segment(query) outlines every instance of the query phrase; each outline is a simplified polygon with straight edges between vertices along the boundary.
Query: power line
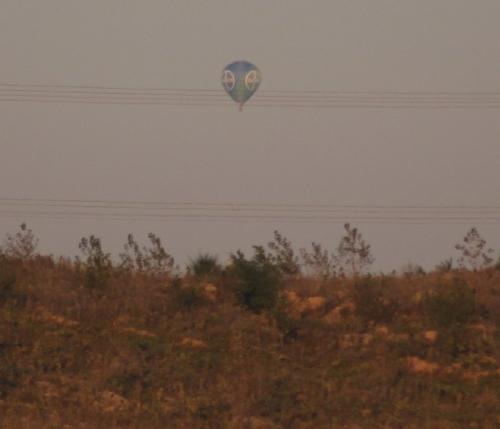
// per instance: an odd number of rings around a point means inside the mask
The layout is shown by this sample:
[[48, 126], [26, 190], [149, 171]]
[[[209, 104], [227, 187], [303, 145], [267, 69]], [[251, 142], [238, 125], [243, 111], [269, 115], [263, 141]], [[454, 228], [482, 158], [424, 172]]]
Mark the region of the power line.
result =
[[[141, 217], [117, 217], [77, 216], [37, 215], [32, 213], [16, 214], [0, 213], [0, 218], [5, 219], [12, 219], [17, 221], [31, 219], [54, 221], [90, 221], [134, 222], [177, 223], [219, 223], [223, 222], [224, 224], [233, 223], [270, 224], [274, 225], [279, 224], [336, 224], [340, 225], [349, 222], [355, 221], [360, 224], [422, 226], [441, 224], [444, 222], [428, 221], [421, 220], [417, 221], [380, 220], [368, 219], [341, 219], [309, 220], [291, 219], [285, 218], [277, 220], [264, 218], [260, 219], [253, 218], [244, 220], [232, 218], [205, 218], [201, 217], [195, 218], [188, 218], [180, 216], [176, 218], [159, 218], [153, 219]], [[471, 225], [471, 220], [447, 220], [445, 225]], [[500, 225], [500, 221], [482, 220], [473, 224], [488, 225]]]
[[[244, 106], [247, 108], [259, 108], [263, 107], [270, 108], [293, 108], [336, 109], [418, 109], [441, 110], [487, 110], [500, 108], [500, 103], [495, 105], [483, 104], [378, 104], [304, 104], [259, 104], [254, 102]], [[103, 106], [108, 105], [131, 106], [146, 106], [203, 107], [232, 107], [232, 103], [170, 102], [153, 102], [141, 101], [137, 102], [129, 101], [113, 101], [109, 100], [99, 101], [95, 101], [72, 99], [52, 99], [28, 98], [24, 99], [0, 98], [0, 102], [29, 103], [45, 103], [92, 105], [99, 105]]]
[[396, 223], [400, 224], [413, 223], [421, 224], [438, 223], [469, 223], [474, 222], [479, 223], [496, 224], [500, 223], [500, 217], [456, 216], [385, 216], [306, 216], [254, 215], [190, 214], [173, 214], [127, 213], [107, 213], [76, 211], [71, 212], [47, 211], [27, 211], [1, 210], [0, 216], [13, 218], [28, 217], [64, 219], [119, 220], [166, 221], [224, 221], [253, 222], [258, 221], [283, 222], [330, 223], [344, 223], [350, 221], [355, 221], [363, 223], [386, 223], [391, 224]]
[[[472, 93], [458, 93], [445, 95], [438, 93], [433, 94], [417, 93], [380, 93], [376, 92], [368, 93], [319, 93], [311, 94], [271, 93], [264, 91], [255, 96], [262, 100], [269, 100], [274, 101], [278, 100], [297, 101], [309, 100], [316, 101], [378, 101], [383, 100], [406, 101], [444, 101], [471, 102], [500, 102], [500, 94], [493, 93], [488, 95], [476, 95]], [[191, 98], [198, 97], [227, 100], [227, 95], [221, 91], [213, 92], [207, 92], [200, 90], [189, 91], [184, 89], [158, 90], [154, 92], [113, 90], [83, 90], [51, 89], [5, 88], [0, 84], [0, 95], [22, 97], [29, 96], [52, 97], [58, 96], [77, 97], [83, 96], [104, 97], [129, 98], [133, 99], [138, 98], [166, 99], [171, 98]]]
[[[397, 108], [456, 109], [500, 109], [500, 92], [422, 92], [400, 91], [322, 91], [260, 90], [250, 104], [255, 107], [316, 108]], [[56, 85], [0, 83], [0, 102], [26, 102], [96, 104], [180, 106], [198, 106], [207, 107], [230, 106], [234, 104], [222, 90], [210, 89], [115, 87], [76, 85]]]
[[70, 219], [81, 218], [126, 220], [177, 221], [234, 221], [253, 222], [257, 221], [335, 223], [354, 221], [374, 223], [471, 223], [500, 223], [500, 207], [478, 206], [378, 206], [285, 204], [263, 204], [237, 203], [153, 202], [89, 200], [13, 199], [5, 198], [0, 200], [0, 216], [27, 216], [53, 218], [53, 217]]
[[[295, 90], [285, 89], [279, 90], [259, 89], [259, 92], [274, 94], [278, 94], [282, 93], [289, 94], [371, 94], [377, 95], [390, 94], [396, 95], [400, 94], [407, 95], [438, 95], [461, 96], [475, 95], [486, 96], [500, 96], [500, 91], [405, 91], [390, 90], [382, 91], [367, 91], [345, 90]], [[133, 91], [152, 91], [175, 92], [193, 92], [220, 93], [222, 89], [180, 88], [152, 87], [134, 87], [128, 86], [124, 87], [114, 86], [79, 85], [57, 84], [30, 84], [8, 83], [0, 83], [0, 87], [27, 88], [75, 89]]]
[[500, 210], [500, 206], [490, 205], [379, 205], [345, 204], [321, 203], [274, 203], [252, 202], [224, 202], [202, 201], [161, 201], [127, 200], [93, 199], [60, 199], [38, 198], [6, 198], [0, 198], [0, 203], [10, 203], [14, 204], [23, 203], [85, 204], [126, 205], [134, 206], [138, 205], [147, 206], [197, 206], [225, 208], [236, 208], [240, 207], [245, 208], [305, 208], [316, 209], [320, 208], [333, 209], [339, 208], [356, 209], [400, 209], [417, 210], [421, 209], [440, 210], [448, 209], [465, 210]]

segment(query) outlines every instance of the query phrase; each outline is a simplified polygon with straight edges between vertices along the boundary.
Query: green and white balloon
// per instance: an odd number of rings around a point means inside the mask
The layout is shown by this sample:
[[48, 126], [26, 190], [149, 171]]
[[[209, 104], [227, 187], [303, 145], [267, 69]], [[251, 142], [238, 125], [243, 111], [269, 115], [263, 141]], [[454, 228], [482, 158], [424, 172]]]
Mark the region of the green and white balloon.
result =
[[260, 70], [254, 65], [252, 63], [245, 61], [237, 61], [227, 65], [222, 72], [221, 82], [225, 90], [234, 101], [239, 104], [241, 111], [243, 105], [248, 101], [257, 90], [261, 82], [262, 78]]

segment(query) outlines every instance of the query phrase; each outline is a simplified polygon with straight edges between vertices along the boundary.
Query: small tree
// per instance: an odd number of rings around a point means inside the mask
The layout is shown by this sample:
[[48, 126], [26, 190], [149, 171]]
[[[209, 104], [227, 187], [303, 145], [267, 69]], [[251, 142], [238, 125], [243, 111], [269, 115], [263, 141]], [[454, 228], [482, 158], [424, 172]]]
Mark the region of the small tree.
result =
[[303, 248], [300, 251], [303, 263], [307, 270], [311, 272], [312, 275], [320, 278], [323, 280], [328, 280], [336, 276], [336, 261], [335, 256], [325, 249], [318, 243], [312, 242], [311, 245], [312, 249], [310, 252]]
[[85, 286], [89, 289], [93, 290], [105, 287], [111, 277], [112, 267], [111, 255], [102, 250], [101, 240], [93, 235], [90, 235], [88, 238], [84, 237], [80, 240], [79, 247], [80, 251], [85, 255]]
[[147, 265], [148, 269], [152, 274], [161, 276], [169, 274], [172, 270], [174, 266], [174, 258], [166, 252], [163, 246], [160, 238], [153, 233], [149, 233], [148, 237], [151, 243], [150, 247], [144, 249], [146, 256]]
[[482, 238], [476, 228], [474, 227], [468, 231], [463, 239], [463, 243], [458, 244], [454, 247], [462, 253], [458, 260], [459, 268], [466, 269], [477, 270], [483, 268], [485, 268], [491, 265], [493, 261], [493, 249], [489, 248], [486, 248], [486, 240]]
[[151, 243], [150, 247], [143, 246], [142, 249], [136, 241], [132, 234], [128, 235], [126, 244], [124, 246], [124, 252], [120, 253], [121, 267], [133, 272], [144, 273], [159, 276], [168, 275], [172, 271], [174, 264], [174, 258], [166, 252], [159, 237], [152, 233], [148, 233], [148, 237]]
[[344, 226], [346, 234], [342, 238], [338, 247], [338, 253], [336, 257], [337, 261], [343, 272], [347, 272], [354, 276], [358, 276], [374, 262], [374, 258], [371, 253], [371, 246], [366, 243], [363, 239], [357, 228], [352, 228], [348, 222]]
[[270, 251], [267, 256], [272, 263], [275, 264], [284, 275], [289, 277], [293, 277], [300, 274], [300, 268], [299, 259], [296, 255], [291, 242], [276, 230], [274, 232], [274, 241], [269, 242], [267, 246]]
[[129, 233], [127, 237], [127, 241], [124, 246], [124, 252], [119, 254], [121, 261], [120, 267], [128, 271], [133, 272], [133, 271], [142, 272], [144, 271], [144, 256], [139, 245], [134, 238], [133, 234]]
[[31, 229], [27, 227], [26, 223], [22, 223], [18, 232], [13, 235], [9, 234], [8, 233], [4, 241], [3, 252], [6, 256], [26, 260], [30, 259], [34, 256], [39, 240], [34, 235]]

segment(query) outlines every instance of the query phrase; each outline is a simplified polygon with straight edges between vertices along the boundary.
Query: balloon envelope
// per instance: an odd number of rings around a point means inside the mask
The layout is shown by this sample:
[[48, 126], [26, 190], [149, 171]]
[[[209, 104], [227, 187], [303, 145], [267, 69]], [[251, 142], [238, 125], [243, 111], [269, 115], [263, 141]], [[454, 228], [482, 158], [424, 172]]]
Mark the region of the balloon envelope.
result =
[[233, 100], [242, 106], [255, 93], [259, 86], [261, 81], [261, 72], [256, 66], [249, 62], [245, 61], [237, 61], [227, 65], [222, 72], [221, 82], [226, 92], [230, 95]]

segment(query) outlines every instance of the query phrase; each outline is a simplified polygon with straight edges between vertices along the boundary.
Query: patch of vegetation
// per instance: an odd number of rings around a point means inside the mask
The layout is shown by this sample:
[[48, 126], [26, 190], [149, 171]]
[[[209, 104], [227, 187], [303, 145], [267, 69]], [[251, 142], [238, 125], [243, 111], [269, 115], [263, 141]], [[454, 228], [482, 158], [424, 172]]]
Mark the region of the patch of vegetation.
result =
[[393, 321], [399, 306], [396, 300], [388, 293], [386, 285], [383, 279], [377, 279], [367, 276], [356, 281], [353, 287], [352, 294], [352, 298], [356, 308], [355, 312], [362, 320], [366, 324], [371, 322], [376, 324], [381, 323], [389, 323]]
[[[97, 237], [91, 235], [79, 244], [85, 258], [74, 261], [32, 254], [0, 256], [0, 426], [7, 429], [22, 428], [88, 427], [117, 429], [150, 428], [240, 429], [253, 427], [280, 429], [329, 429], [333, 427], [478, 428], [498, 428], [500, 395], [500, 341], [498, 320], [500, 273], [492, 268], [426, 272], [412, 269], [405, 275], [378, 276], [332, 275], [332, 254], [319, 246], [312, 260], [320, 271], [284, 269], [298, 260], [281, 234], [274, 246], [255, 246], [253, 255], [233, 254], [229, 265], [215, 268], [213, 257], [197, 261], [186, 274], [172, 275], [171, 264], [144, 262], [154, 254], [166, 262], [163, 252], [149, 253], [129, 236], [128, 256], [115, 265]], [[322, 302], [320, 310], [307, 307], [315, 302]]]
[[168, 295], [170, 300], [176, 309], [181, 310], [192, 310], [206, 303], [207, 299], [202, 290], [199, 286], [183, 282], [182, 278], [176, 277], [171, 282], [168, 288]]
[[259, 312], [263, 310], [269, 310], [275, 307], [279, 297], [279, 293], [283, 285], [282, 278], [279, 268], [268, 259], [263, 249], [259, 247], [255, 247], [255, 253], [252, 259], [246, 259], [245, 255], [239, 251], [235, 254], [231, 255], [231, 263], [229, 270], [231, 276], [232, 286], [239, 302], [250, 310], [255, 312]]
[[35, 236], [32, 230], [28, 228], [26, 223], [22, 223], [18, 232], [14, 234], [7, 234], [4, 241], [2, 252], [5, 256], [19, 259], [20, 260], [29, 260], [35, 255], [39, 240]]
[[101, 241], [98, 237], [91, 235], [88, 237], [83, 237], [78, 245], [85, 258], [83, 265], [85, 273], [85, 287], [90, 290], [97, 290], [106, 288], [111, 277], [113, 268], [110, 253], [103, 252]]
[[455, 278], [452, 285], [440, 285], [434, 290], [426, 295], [424, 302], [424, 307], [426, 316], [433, 327], [440, 329], [460, 328], [470, 323], [474, 316], [475, 310], [475, 296], [474, 292], [463, 279]]
[[[298, 255], [297, 256], [290, 240], [289, 240], [277, 230], [274, 231], [274, 240], [267, 243], [268, 252], [266, 256], [269, 261], [277, 267], [284, 276], [288, 277], [292, 277], [298, 276], [301, 272]], [[263, 249], [259, 249], [260, 252], [263, 252]]]
[[458, 262], [459, 266], [463, 269], [469, 269], [476, 270], [490, 266], [493, 262], [493, 249], [486, 247], [486, 240], [481, 236], [476, 228], [471, 228], [464, 237], [461, 243], [458, 244], [454, 247], [461, 253]]
[[357, 276], [364, 273], [373, 263], [375, 260], [372, 253], [371, 246], [364, 240], [362, 235], [357, 228], [353, 227], [348, 223], [344, 224], [345, 234], [342, 238], [338, 246], [336, 258], [339, 269], [344, 273], [348, 275]]
[[0, 305], [21, 306], [27, 305], [26, 304], [28, 296], [20, 285], [17, 280], [16, 267], [16, 262], [5, 256], [0, 255]]
[[312, 241], [311, 246], [311, 252], [303, 248], [300, 250], [303, 263], [306, 269], [313, 277], [317, 277], [324, 281], [328, 281], [336, 277], [336, 257], [327, 250], [323, 248], [321, 244]]
[[124, 251], [120, 253], [121, 267], [128, 272], [145, 274], [158, 277], [166, 277], [172, 272], [174, 265], [174, 258], [167, 253], [160, 238], [153, 233], [149, 233], [148, 238], [150, 242], [150, 246], [140, 246], [137, 242], [132, 234], [128, 235], [126, 244], [124, 246]]
[[187, 268], [188, 272], [198, 278], [216, 277], [222, 274], [223, 268], [219, 262], [217, 256], [206, 253], [199, 255], [195, 258], [190, 261]]

